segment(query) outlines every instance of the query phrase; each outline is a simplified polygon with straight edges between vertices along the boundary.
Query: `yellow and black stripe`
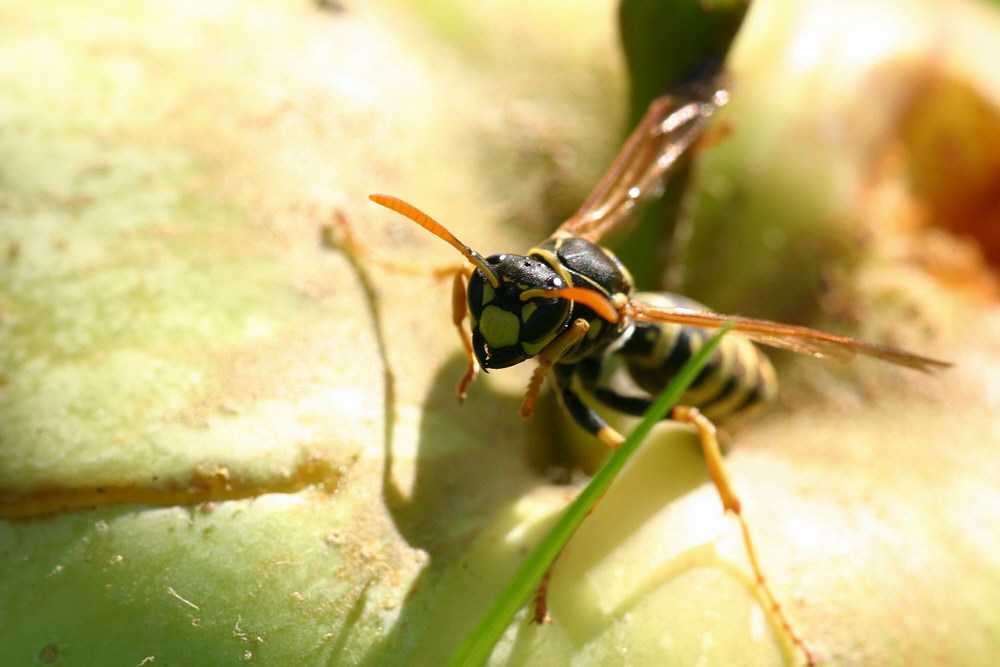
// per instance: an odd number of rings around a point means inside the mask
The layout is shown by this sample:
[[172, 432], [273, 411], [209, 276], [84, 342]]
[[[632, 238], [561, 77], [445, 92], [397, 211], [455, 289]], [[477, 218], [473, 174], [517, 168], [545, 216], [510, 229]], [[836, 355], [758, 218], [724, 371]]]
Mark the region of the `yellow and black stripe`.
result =
[[[614, 355], [641, 394], [625, 393], [607, 383], [608, 358], [578, 370], [585, 389], [602, 402], [619, 411], [640, 416], [648, 408], [652, 397], [661, 392], [689, 358], [698, 351], [711, 334], [702, 328], [659, 322], [637, 322], [608, 356]], [[711, 420], [721, 420], [746, 411], [773, 398], [777, 388], [777, 378], [770, 361], [751, 341], [737, 336], [728, 336], [722, 340], [704, 367], [681, 398], [679, 404], [696, 407]], [[684, 298], [664, 293], [643, 293], [635, 296], [638, 300], [660, 306], [706, 309], [701, 305]]]

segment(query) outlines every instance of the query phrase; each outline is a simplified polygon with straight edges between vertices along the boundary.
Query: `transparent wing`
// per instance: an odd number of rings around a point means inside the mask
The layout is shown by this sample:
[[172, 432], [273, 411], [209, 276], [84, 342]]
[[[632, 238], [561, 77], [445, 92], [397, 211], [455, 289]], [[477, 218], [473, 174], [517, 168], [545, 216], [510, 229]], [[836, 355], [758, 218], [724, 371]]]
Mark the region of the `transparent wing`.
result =
[[873, 357], [895, 364], [930, 373], [949, 367], [950, 363], [918, 355], [897, 349], [799, 326], [742, 317], [717, 314], [713, 312], [655, 306], [630, 300], [624, 313], [636, 320], [667, 322], [712, 329], [732, 322], [733, 330], [755, 342], [804, 354], [820, 357], [848, 360], [859, 354]]
[[654, 100], [638, 125], [629, 136], [609, 168], [577, 212], [557, 229], [555, 236], [576, 236], [594, 242], [627, 217], [640, 199], [659, 191], [665, 175], [703, 134], [709, 120], [716, 110], [728, 101], [728, 95], [718, 82], [717, 72], [709, 69], [704, 78], [696, 78], [677, 87], [673, 91]]

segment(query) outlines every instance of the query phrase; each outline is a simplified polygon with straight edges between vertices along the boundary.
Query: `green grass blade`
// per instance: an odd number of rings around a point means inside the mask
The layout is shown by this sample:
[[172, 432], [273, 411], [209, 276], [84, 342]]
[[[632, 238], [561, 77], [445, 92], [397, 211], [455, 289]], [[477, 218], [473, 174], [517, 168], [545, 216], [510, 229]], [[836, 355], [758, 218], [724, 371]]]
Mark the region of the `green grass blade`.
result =
[[656, 423], [663, 419], [701, 370], [724, 335], [731, 327], [727, 325], [707, 341], [701, 348], [681, 369], [662, 393], [657, 396], [640, 423], [592, 479], [588, 485], [570, 505], [556, 524], [527, 557], [525, 561], [479, 624], [466, 638], [448, 663], [452, 666], [473, 667], [484, 663], [515, 614], [526, 604], [546, 572], [587, 515]]

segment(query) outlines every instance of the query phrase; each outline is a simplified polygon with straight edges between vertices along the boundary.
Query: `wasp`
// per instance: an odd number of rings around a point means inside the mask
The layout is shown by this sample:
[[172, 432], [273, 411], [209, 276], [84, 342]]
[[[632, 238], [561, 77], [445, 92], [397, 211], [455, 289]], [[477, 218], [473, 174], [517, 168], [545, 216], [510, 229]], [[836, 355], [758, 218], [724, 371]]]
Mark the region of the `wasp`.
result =
[[[769, 609], [788, 637], [803, 650], [810, 665], [815, 658], [780, 607], [762, 572], [740, 502], [725, 470], [713, 422], [745, 412], [775, 396], [777, 381], [774, 368], [755, 343], [820, 357], [848, 359], [859, 353], [926, 373], [945, 368], [949, 363], [889, 347], [795, 325], [716, 313], [683, 296], [662, 292], [637, 293], [630, 273], [613, 252], [598, 243], [606, 233], [628, 218], [640, 200], [659, 191], [668, 173], [697, 146], [713, 116], [730, 98], [719, 67], [700, 69], [654, 100], [584, 204], [546, 240], [523, 255], [503, 252], [485, 257], [465, 245], [440, 223], [407, 202], [386, 194], [372, 194], [369, 199], [406, 217], [454, 247], [466, 259], [453, 281], [453, 319], [467, 356], [467, 368], [457, 387], [462, 400], [478, 371], [505, 368], [533, 359], [538, 361], [519, 412], [529, 417], [546, 376], [551, 375], [560, 402], [575, 423], [613, 448], [625, 441], [581, 396], [587, 394], [612, 410], [641, 416], [674, 375], [708, 338], [708, 331], [730, 323], [735, 334], [726, 337], [667, 418], [695, 427], [708, 468], [725, 510], [737, 518], [750, 565]], [[545, 620], [544, 582], [536, 598], [536, 620]]]

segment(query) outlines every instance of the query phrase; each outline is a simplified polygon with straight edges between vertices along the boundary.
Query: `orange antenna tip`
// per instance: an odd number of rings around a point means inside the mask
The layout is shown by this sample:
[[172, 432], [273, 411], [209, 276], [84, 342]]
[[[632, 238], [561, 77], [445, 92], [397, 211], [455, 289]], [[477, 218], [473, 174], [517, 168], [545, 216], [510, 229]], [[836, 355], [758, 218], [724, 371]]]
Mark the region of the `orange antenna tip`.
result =
[[378, 193], [369, 194], [370, 200], [408, 218], [436, 236], [447, 242], [460, 252], [464, 257], [484, 274], [493, 288], [499, 287], [499, 279], [483, 258], [483, 257], [458, 240], [455, 236], [442, 225], [425, 213], [407, 202], [395, 196]]

